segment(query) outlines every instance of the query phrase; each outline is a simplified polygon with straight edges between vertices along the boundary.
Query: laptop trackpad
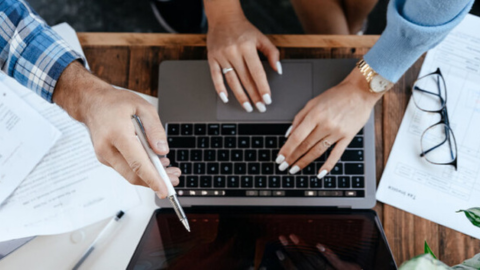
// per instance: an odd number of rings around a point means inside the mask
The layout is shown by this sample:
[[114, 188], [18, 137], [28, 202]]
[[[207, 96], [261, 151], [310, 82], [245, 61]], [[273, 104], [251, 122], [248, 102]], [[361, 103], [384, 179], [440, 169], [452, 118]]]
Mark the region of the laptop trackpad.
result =
[[268, 66], [264, 65], [272, 94], [272, 104], [266, 106], [268, 110], [264, 113], [260, 113], [253, 103], [254, 111], [249, 113], [239, 104], [229, 87], [229, 101], [226, 105], [217, 97], [217, 120], [240, 121], [257, 121], [261, 120], [276, 121], [291, 121], [294, 117], [306, 104], [309, 100], [313, 98], [313, 64], [309, 63], [301, 63], [290, 62], [286, 63], [282, 63], [283, 69], [283, 75], [279, 75]]

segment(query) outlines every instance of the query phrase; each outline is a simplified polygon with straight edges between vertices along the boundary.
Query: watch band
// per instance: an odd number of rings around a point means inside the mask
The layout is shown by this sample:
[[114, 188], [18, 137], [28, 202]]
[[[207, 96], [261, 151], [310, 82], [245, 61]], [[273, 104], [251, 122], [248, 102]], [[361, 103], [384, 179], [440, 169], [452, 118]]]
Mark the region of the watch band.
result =
[[378, 74], [366, 63], [364, 59], [362, 59], [358, 62], [357, 63], [357, 67], [365, 78], [366, 78], [367, 82], [370, 83], [374, 76]]

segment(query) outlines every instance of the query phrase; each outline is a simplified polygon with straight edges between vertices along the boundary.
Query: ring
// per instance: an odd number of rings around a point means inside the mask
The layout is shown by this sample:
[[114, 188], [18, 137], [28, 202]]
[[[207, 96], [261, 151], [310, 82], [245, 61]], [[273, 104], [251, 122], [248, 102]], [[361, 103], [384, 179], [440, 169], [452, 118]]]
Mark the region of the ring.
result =
[[323, 140], [323, 144], [326, 149], [330, 148], [332, 146], [332, 142], [331, 144], [328, 140]]
[[223, 74], [225, 74], [233, 70], [233, 68], [223, 68], [222, 71]]

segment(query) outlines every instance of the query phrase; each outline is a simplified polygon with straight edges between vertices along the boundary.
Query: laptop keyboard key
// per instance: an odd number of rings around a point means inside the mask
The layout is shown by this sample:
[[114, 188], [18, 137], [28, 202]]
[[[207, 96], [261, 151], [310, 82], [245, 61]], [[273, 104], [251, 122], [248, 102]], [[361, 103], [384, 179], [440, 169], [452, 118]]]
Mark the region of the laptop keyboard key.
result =
[[218, 160], [221, 161], [229, 161], [230, 159], [229, 150], [218, 150], [217, 155], [218, 153]]
[[274, 164], [275, 170], [275, 174], [278, 175], [287, 175], [288, 173], [288, 169], [286, 169], [282, 171], [279, 169], [279, 165], [278, 164]]
[[274, 164], [272, 163], [262, 163], [262, 174], [265, 175], [272, 175], [273, 173], [273, 168]]
[[206, 124], [195, 124], [194, 127], [194, 134], [197, 135], [206, 135], [207, 131], [206, 130]]
[[231, 160], [234, 161], [243, 161], [243, 150], [231, 150]]
[[280, 148], [284, 145], [288, 138], [286, 138], [283, 136], [281, 137], [279, 137], [278, 140], [279, 148]]
[[192, 164], [190, 163], [180, 163], [179, 167], [182, 173], [182, 174], [186, 175], [191, 174], [192, 170]]
[[225, 187], [226, 183], [225, 176], [215, 176], [213, 180], [213, 183], [214, 187], [218, 188], [221, 187]]
[[185, 136], [192, 135], [193, 135], [193, 125], [191, 124], [182, 124], [181, 127], [181, 135], [187, 135]]
[[199, 137], [198, 136], [197, 141], [198, 148], [208, 148], [209, 146], [209, 138], [207, 137]]
[[235, 124], [222, 124], [221, 127], [221, 134], [224, 135], [236, 135], [237, 133], [236, 128], [237, 130], [237, 125]]
[[214, 174], [218, 174], [219, 172], [219, 164], [217, 163], [207, 163], [207, 174], [214, 175]]
[[245, 161], [257, 161], [257, 150], [245, 150]]
[[270, 150], [259, 150], [258, 153], [259, 157], [259, 161], [271, 161]]
[[195, 137], [168, 137], [168, 143], [170, 148], [195, 148]]
[[342, 161], [363, 161], [364, 157], [363, 159], [364, 154], [363, 150], [346, 150], [343, 154], [341, 158]]
[[266, 137], [265, 140], [265, 148], [278, 148], [277, 137]]
[[218, 124], [209, 124], [208, 127], [208, 135], [220, 135], [220, 125]]
[[269, 188], [280, 188], [281, 186], [280, 177], [278, 176], [269, 176], [268, 179]]
[[167, 133], [169, 136], [172, 135], [179, 135], [180, 131], [180, 127], [179, 124], [168, 124], [167, 127]]
[[295, 183], [296, 187], [299, 188], [308, 188], [308, 177], [306, 176], [296, 176]]
[[240, 175], [246, 174], [246, 163], [235, 163], [234, 166], [234, 174], [242, 174]]
[[313, 188], [321, 188], [322, 186], [322, 180], [317, 178], [316, 176], [312, 176], [311, 178], [310, 176], [310, 187]]
[[177, 161], [181, 162], [185, 161], [189, 161], [189, 151], [187, 150], [178, 150], [177, 153]]
[[221, 171], [221, 174], [232, 174], [233, 172], [233, 168], [232, 163], [221, 163], [220, 167]]
[[339, 175], [343, 174], [343, 164], [341, 163], [337, 163], [333, 168], [330, 173], [333, 175]]
[[198, 187], [198, 176], [187, 176], [186, 179], [186, 187], [190, 188], [191, 187]]
[[194, 163], [193, 168], [193, 174], [205, 174], [205, 163]]
[[260, 163], [248, 163], [248, 174], [256, 175], [260, 174]]
[[279, 135], [283, 136], [286, 132], [290, 125], [291, 124], [267, 124], [261, 123], [263, 124], [239, 124], [238, 127], [238, 133], [241, 135]]
[[250, 148], [250, 138], [248, 137], [238, 137], [238, 147], [241, 148]]
[[363, 137], [361, 136], [356, 136], [350, 143], [348, 146], [348, 148], [363, 148], [364, 146]]
[[282, 184], [283, 188], [293, 188], [295, 185], [294, 181], [294, 177], [292, 176], [283, 176], [282, 179]]
[[327, 176], [323, 178], [324, 182], [324, 187], [327, 188], [336, 188], [336, 177], [332, 176]]
[[236, 137], [225, 137], [224, 144], [226, 149], [227, 148], [236, 148]]
[[256, 176], [255, 179], [255, 187], [258, 188], [266, 188], [267, 184], [267, 178], [264, 176]]
[[216, 159], [216, 151], [214, 150], [205, 150], [204, 153], [204, 160], [207, 161], [215, 161]]
[[348, 176], [340, 176], [342, 177], [338, 177], [338, 187], [341, 188], [350, 188], [350, 177]]
[[206, 188], [207, 187], [212, 187], [212, 177], [210, 176], [201, 176], [200, 179], [200, 187]]
[[242, 176], [241, 179], [241, 187], [244, 188], [249, 188], [253, 187], [253, 177], [251, 176]]
[[364, 173], [364, 165], [361, 163], [345, 163], [345, 173], [351, 175], [349, 174], [359, 175], [363, 175]]
[[356, 176], [357, 177], [352, 177], [352, 187], [355, 188], [364, 188], [365, 186], [364, 177]]
[[263, 148], [264, 143], [263, 142], [263, 137], [252, 137], [252, 148]]
[[316, 174], [315, 164], [313, 163], [311, 163], [305, 167], [302, 171], [303, 174], [306, 175], [311, 175]]
[[211, 147], [214, 148], [222, 148], [223, 146], [223, 138], [221, 137], [211, 137]]
[[227, 186], [233, 188], [239, 187], [239, 177], [237, 176], [230, 176], [228, 177], [227, 178]]
[[185, 176], [180, 176], [179, 179], [179, 184], [174, 188], [178, 188], [185, 187]]
[[176, 167], [178, 164], [176, 160], [176, 150], [170, 150], [168, 154], [167, 153], [167, 157], [170, 161], [170, 165]]
[[202, 150], [191, 150], [191, 160], [194, 161], [202, 161]]

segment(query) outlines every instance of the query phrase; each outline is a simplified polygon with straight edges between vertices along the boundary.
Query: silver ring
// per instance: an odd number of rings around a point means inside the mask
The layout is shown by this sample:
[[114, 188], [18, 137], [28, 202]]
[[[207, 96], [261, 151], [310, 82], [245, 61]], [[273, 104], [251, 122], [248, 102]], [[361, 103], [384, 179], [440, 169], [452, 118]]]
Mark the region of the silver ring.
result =
[[223, 68], [222, 71], [223, 74], [225, 74], [233, 70], [233, 68]]
[[328, 140], [323, 140], [323, 142], [322, 142], [324, 147], [327, 149], [331, 147], [332, 146], [332, 142], [331, 144]]

